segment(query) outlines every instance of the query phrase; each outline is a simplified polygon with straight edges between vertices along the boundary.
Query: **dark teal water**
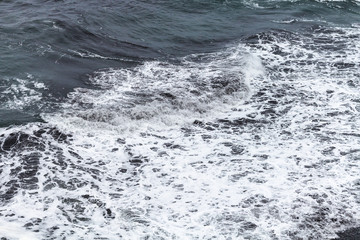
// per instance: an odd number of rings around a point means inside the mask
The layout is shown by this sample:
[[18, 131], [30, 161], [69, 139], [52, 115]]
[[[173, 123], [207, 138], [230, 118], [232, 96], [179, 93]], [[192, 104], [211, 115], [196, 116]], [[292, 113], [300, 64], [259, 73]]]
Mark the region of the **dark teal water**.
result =
[[326, 239], [338, 237], [335, 233], [360, 226], [359, 154], [360, 78], [360, 2], [355, 0], [333, 1], [308, 0], [278, 1], [236, 0], [148, 1], [66, 1], [15, 0], [0, 2], [0, 236], [9, 239], [86, 239]]
[[[24, 79], [26, 85], [36, 82], [45, 83], [46, 89], [36, 89], [42, 97], [41, 103], [32, 100], [10, 107], [12, 114], [2, 117], [1, 122], [2, 127], [17, 122], [19, 117], [25, 122], [34, 120], [36, 115], [44, 111], [53, 111], [59, 101], [63, 101], [67, 94], [76, 87], [92, 87], [87, 85], [88, 76], [97, 70], [105, 68], [121, 68], [133, 66], [151, 59], [166, 60], [195, 53], [212, 52], [223, 48], [228, 44], [245, 41], [250, 36], [272, 30], [276, 31], [283, 30], [294, 32], [309, 32], [313, 26], [348, 26], [358, 22], [360, 8], [357, 1], [150, 1], [89, 1], [85, 3], [76, 1], [3, 1], [0, 6], [1, 16], [0, 22], [1, 56], [0, 62], [1, 110], [7, 112], [17, 93], [5, 93], [12, 84], [20, 84], [14, 79]], [[283, 21], [293, 21], [284, 25]]]

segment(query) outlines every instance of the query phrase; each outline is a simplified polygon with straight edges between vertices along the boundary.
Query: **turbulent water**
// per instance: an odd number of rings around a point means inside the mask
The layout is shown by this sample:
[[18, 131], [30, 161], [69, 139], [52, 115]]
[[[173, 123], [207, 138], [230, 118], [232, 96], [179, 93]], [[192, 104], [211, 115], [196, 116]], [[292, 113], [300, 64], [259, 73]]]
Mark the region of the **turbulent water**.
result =
[[355, 239], [359, 236], [360, 216], [360, 2], [352, 0], [335, 1], [315, 0], [187, 0], [161, 1], [129, 0], [123, 1], [16, 0], [0, 2], [0, 236], [2, 240], [25, 239], [294, 239]]

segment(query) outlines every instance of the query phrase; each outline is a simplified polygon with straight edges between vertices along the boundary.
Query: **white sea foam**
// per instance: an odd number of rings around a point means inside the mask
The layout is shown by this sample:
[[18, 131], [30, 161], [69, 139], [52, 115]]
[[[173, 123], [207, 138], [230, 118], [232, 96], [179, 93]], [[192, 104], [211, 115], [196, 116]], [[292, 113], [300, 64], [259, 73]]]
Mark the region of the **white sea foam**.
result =
[[83, 58], [96, 58], [109, 60], [113, 60], [129, 62], [135, 62], [133, 61], [128, 59], [116, 57], [108, 57], [104, 56], [94, 53], [91, 52], [86, 50], [81, 50], [83, 51], [68, 49], [69, 52], [74, 54]]
[[[134, 127], [134, 122], [148, 124], [151, 119], [159, 124], [172, 125], [192, 121], [215, 108], [221, 108], [243, 100], [249, 93], [248, 82], [251, 78], [260, 77], [265, 72], [258, 57], [249, 54], [243, 55], [240, 49], [230, 49], [232, 50], [214, 54], [190, 56], [182, 59], [180, 63], [148, 62], [134, 69], [123, 69], [117, 70], [113, 69], [97, 73], [92, 79], [93, 84], [100, 86], [103, 90], [78, 89], [69, 96], [70, 100], [64, 108], [69, 121], [73, 122], [77, 118], [82, 126], [84, 121], [93, 126], [100, 125], [100, 129], [104, 125], [111, 124], [113, 128], [125, 129]], [[199, 58], [198, 62], [193, 60], [193, 58]]]
[[37, 240], [42, 237], [40, 235], [30, 231], [26, 231], [26, 229], [18, 222], [12, 222], [2, 221], [0, 218], [0, 236], [7, 239], [12, 240], [12, 239], [21, 240]]
[[[279, 8], [278, 3], [285, 2], [289, 2], [293, 3], [302, 2], [302, 0], [270, 0], [266, 1], [252, 0], [244, 0], [243, 3], [250, 8], [255, 9], [273, 8], [274, 7]], [[348, 0], [315, 0], [316, 2], [321, 3], [329, 3], [344, 2], [348, 2]], [[352, 2], [358, 5], [359, 4], [359, 0], [353, 0], [349, 2]]]
[[[336, 237], [336, 231], [359, 225], [360, 214], [359, 183], [359, 127], [360, 96], [358, 92], [359, 83], [359, 45], [360, 29], [355, 26], [347, 29], [318, 29], [308, 36], [283, 32], [268, 32], [258, 36], [259, 40], [227, 49], [219, 53], [189, 56], [176, 62], [147, 62], [133, 69], [100, 71], [91, 81], [100, 88], [96, 90], [80, 89], [71, 94], [62, 114], [43, 115], [49, 124], [29, 124], [19, 128], [2, 129], [1, 148], [5, 147], [4, 139], [13, 132], [21, 132], [23, 136], [14, 153], [0, 155], [1, 172], [0, 189], [2, 193], [17, 184], [21, 185], [14, 197], [0, 205], [2, 224], [15, 224], [13, 228], [37, 231], [45, 239], [91, 239], [95, 238], [152, 239], [286, 239], [304, 238], [325, 239]], [[21, 164], [25, 165], [33, 152], [37, 149], [33, 162], [38, 161], [35, 177], [38, 181], [36, 188], [21, 178]], [[24, 206], [32, 211], [20, 211]], [[11, 233], [5, 229], [5, 233], [12, 237]]]
[[1, 93], [2, 108], [11, 109], [21, 110], [33, 104], [37, 103], [41, 104], [42, 96], [42, 91], [48, 88], [43, 83], [35, 81], [32, 75], [28, 74], [26, 78], [22, 79], [18, 78], [12, 79], [7, 79], [3, 82], [3, 86], [1, 86], [1, 90], [0, 95]]

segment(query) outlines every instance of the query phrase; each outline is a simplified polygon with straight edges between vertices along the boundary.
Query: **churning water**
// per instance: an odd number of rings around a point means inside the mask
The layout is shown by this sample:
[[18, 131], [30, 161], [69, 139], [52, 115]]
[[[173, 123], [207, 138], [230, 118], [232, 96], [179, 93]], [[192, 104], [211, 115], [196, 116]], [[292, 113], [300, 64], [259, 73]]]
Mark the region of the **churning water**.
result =
[[360, 223], [360, 1], [260, 0], [123, 1], [73, 1], [15, 0], [0, 3], [0, 239], [323, 239], [346, 238], [348, 231], [356, 232]]

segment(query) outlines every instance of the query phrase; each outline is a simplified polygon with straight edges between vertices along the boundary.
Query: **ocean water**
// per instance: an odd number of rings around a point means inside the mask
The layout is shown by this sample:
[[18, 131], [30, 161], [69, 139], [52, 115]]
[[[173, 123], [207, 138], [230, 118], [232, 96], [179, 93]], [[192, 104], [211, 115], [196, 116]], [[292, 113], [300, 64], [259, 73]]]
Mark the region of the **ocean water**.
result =
[[160, 1], [126, 0], [122, 1], [15, 0], [0, 2], [0, 240], [22, 239], [227, 239], [355, 239], [360, 236], [360, 41], [360, 1], [292, 0], [188, 0]]

